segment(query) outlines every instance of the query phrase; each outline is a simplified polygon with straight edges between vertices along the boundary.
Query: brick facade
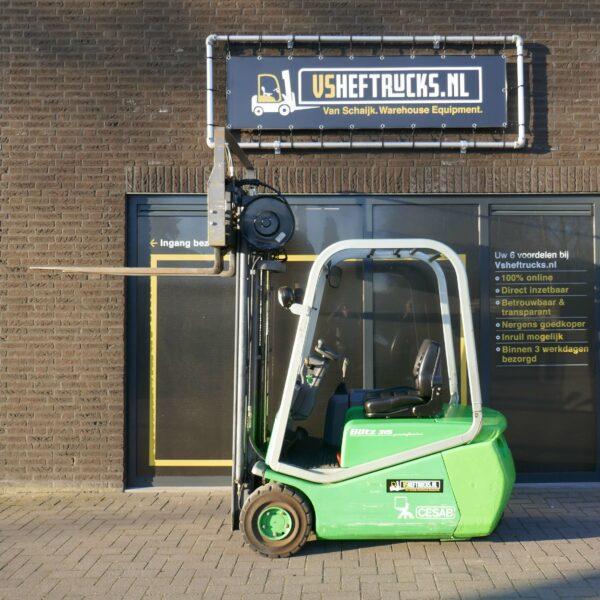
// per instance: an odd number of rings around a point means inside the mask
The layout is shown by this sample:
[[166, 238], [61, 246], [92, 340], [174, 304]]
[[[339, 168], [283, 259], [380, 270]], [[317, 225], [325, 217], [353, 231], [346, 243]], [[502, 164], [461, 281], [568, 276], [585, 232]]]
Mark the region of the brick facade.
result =
[[518, 152], [410, 152], [255, 155], [259, 172], [288, 192], [552, 192], [598, 192], [600, 185], [600, 49], [599, 40], [600, 5], [593, 0], [574, 2], [551, 0], [405, 1], [265, 2], [157, 0], [93, 0], [77, 1], [5, 0], [0, 9], [0, 487], [120, 488], [124, 477], [124, 285], [120, 279], [46, 275], [27, 272], [28, 265], [63, 263], [117, 265], [125, 263], [125, 193], [161, 191], [202, 192], [212, 160], [204, 141], [204, 39], [210, 33], [469, 34], [521, 34], [527, 43], [528, 111], [528, 148]]

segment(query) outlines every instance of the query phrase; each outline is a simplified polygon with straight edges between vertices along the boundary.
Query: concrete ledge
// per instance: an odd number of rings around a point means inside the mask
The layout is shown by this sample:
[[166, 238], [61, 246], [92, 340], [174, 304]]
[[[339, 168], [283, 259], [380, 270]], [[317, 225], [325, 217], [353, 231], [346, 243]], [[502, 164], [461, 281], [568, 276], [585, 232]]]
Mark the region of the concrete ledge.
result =
[[0, 481], [0, 494], [35, 493], [35, 494], [52, 493], [107, 492], [120, 492], [124, 491], [123, 484], [119, 485], [111, 482], [95, 481]]

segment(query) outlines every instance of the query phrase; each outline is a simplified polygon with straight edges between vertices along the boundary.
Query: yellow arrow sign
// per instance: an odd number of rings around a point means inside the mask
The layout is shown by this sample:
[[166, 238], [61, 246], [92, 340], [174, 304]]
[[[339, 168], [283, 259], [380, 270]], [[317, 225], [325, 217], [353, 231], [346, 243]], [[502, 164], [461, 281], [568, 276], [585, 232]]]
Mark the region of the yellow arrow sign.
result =
[[154, 239], [152, 239], [149, 243], [152, 248], [156, 247], [158, 244], [158, 242]]

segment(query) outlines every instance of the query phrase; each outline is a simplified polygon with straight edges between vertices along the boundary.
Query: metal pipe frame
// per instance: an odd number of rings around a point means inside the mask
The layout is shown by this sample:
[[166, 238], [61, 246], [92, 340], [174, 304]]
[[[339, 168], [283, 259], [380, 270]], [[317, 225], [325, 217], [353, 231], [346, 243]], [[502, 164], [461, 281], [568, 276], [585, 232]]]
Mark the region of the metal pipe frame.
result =
[[474, 44], [479, 43], [512, 44], [516, 47], [517, 69], [517, 97], [518, 121], [517, 138], [512, 141], [483, 141], [460, 139], [456, 140], [420, 141], [391, 140], [371, 141], [300, 141], [240, 142], [239, 147], [252, 150], [301, 150], [320, 149], [325, 150], [358, 149], [372, 150], [383, 149], [457, 149], [463, 151], [470, 149], [520, 149], [526, 145], [525, 126], [524, 65], [524, 41], [520, 35], [472, 36], [445, 36], [439, 35], [419, 36], [315, 35], [232, 35], [211, 34], [206, 39], [206, 117], [207, 121], [206, 142], [209, 148], [214, 148], [214, 97], [213, 48], [217, 43], [268, 44], [285, 44], [292, 49], [295, 43], [340, 44], [346, 43], [381, 44], [432, 44], [434, 48], [447, 44]]

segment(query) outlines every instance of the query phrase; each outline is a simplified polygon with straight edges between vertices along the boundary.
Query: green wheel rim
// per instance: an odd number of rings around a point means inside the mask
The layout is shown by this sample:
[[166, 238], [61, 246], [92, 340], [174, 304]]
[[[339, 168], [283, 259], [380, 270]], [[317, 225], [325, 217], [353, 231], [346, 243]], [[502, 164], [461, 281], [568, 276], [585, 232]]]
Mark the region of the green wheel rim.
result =
[[272, 505], [262, 510], [258, 516], [257, 523], [259, 532], [264, 539], [271, 541], [278, 541], [283, 539], [288, 536], [292, 529], [293, 523], [292, 517], [288, 511], [280, 506]]

